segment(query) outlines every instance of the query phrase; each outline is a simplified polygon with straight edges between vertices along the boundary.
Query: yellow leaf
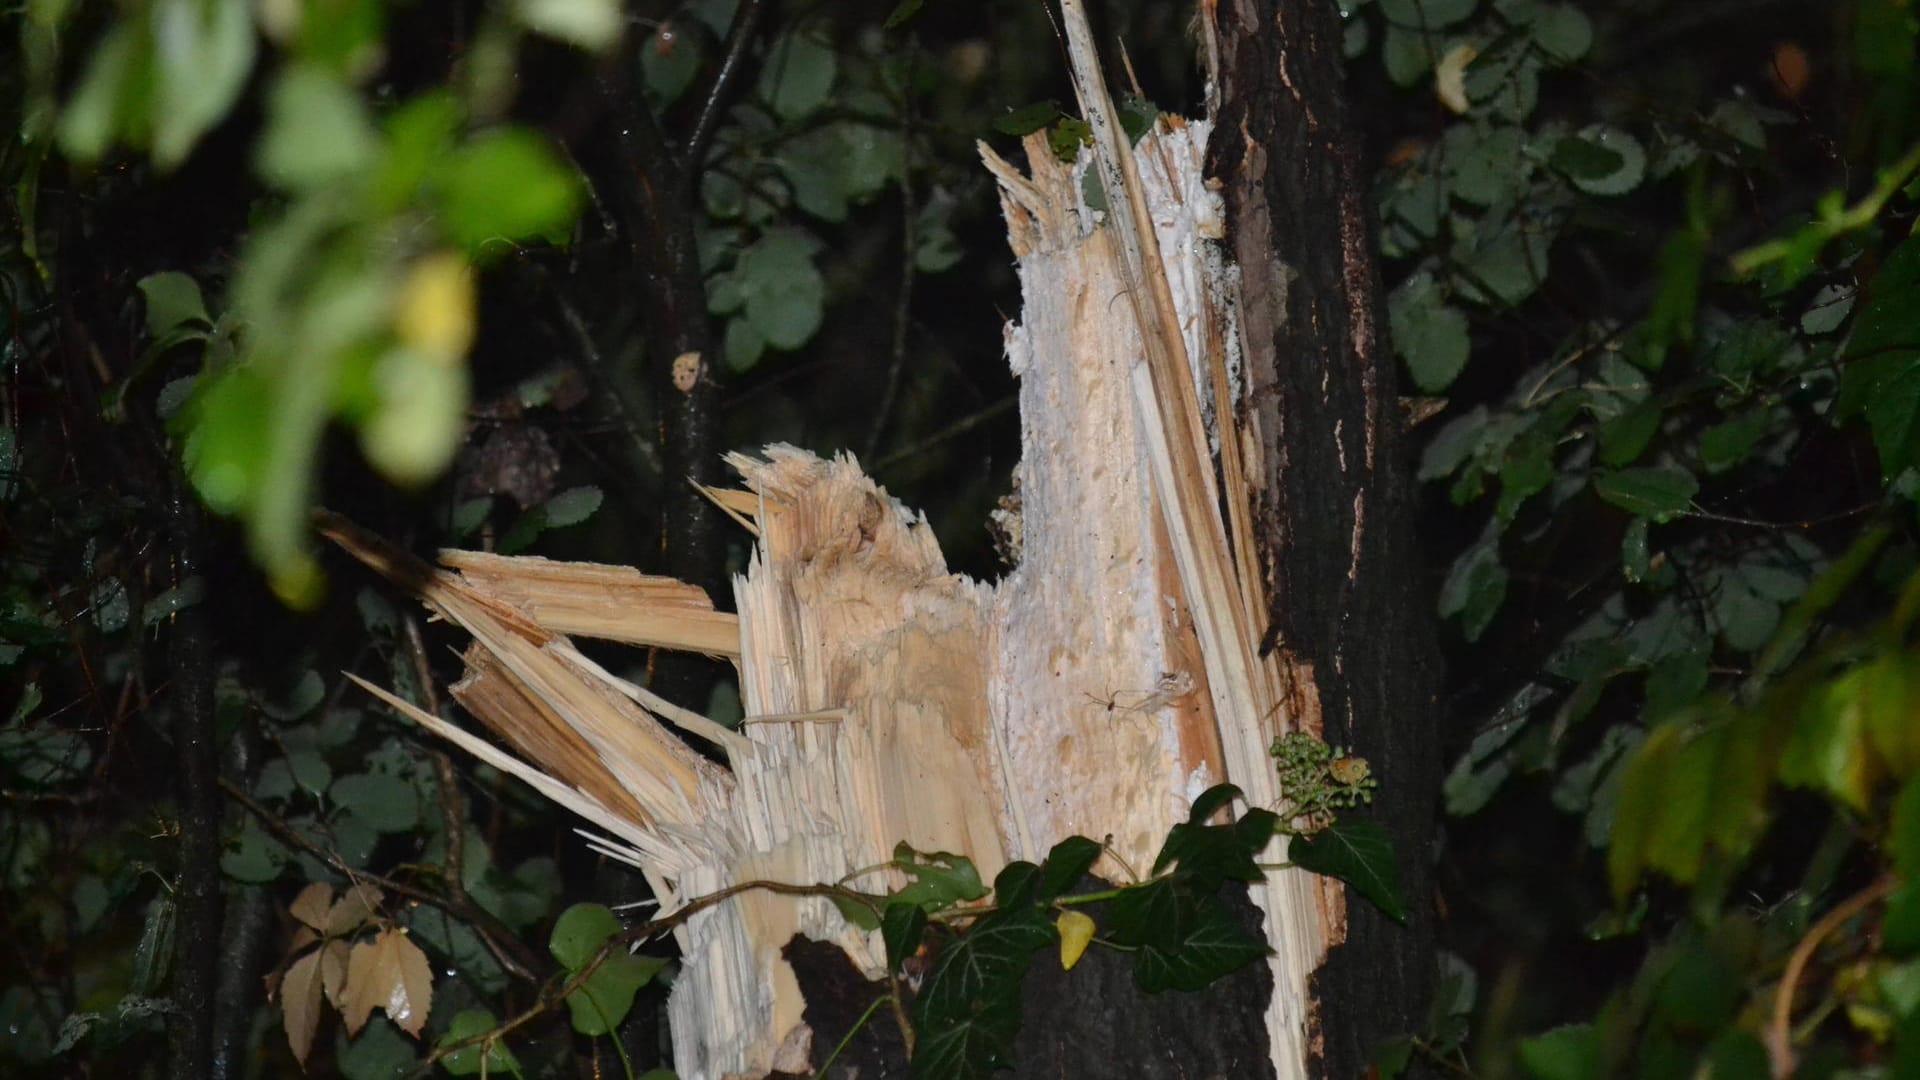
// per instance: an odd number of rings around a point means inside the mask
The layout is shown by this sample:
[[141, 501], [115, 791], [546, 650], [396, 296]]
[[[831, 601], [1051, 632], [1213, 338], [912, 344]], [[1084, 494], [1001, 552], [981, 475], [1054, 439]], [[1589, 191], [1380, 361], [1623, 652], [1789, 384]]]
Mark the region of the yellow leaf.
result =
[[1071, 910], [1062, 912], [1055, 922], [1060, 938], [1060, 961], [1063, 970], [1071, 970], [1083, 955], [1095, 932], [1096, 926], [1094, 920], [1082, 912]]
[[1457, 114], [1466, 114], [1470, 105], [1464, 83], [1465, 71], [1477, 55], [1477, 51], [1471, 44], [1461, 43], [1448, 50], [1439, 60], [1435, 68], [1435, 94], [1449, 110]]
[[401, 930], [384, 929], [370, 942], [357, 943], [350, 952], [342, 1013], [350, 1037], [358, 1034], [375, 1007], [381, 1007], [396, 1026], [417, 1038], [425, 1023], [431, 1005], [432, 973], [425, 955]]
[[313, 882], [306, 886], [290, 905], [289, 913], [303, 924], [317, 931], [326, 932], [327, 912], [333, 902], [331, 886], [323, 882]]
[[322, 985], [327, 999], [337, 1011], [345, 1012], [344, 993], [347, 982], [349, 947], [347, 942], [337, 939], [328, 942], [320, 951], [321, 959]]
[[402, 287], [395, 319], [395, 332], [403, 344], [421, 354], [449, 364], [465, 355], [474, 337], [475, 305], [472, 271], [463, 257], [448, 252], [420, 258], [414, 265]]
[[322, 1001], [320, 951], [314, 950], [297, 959], [288, 970], [281, 984], [281, 999], [284, 1028], [292, 1054], [303, 1067], [312, 1045], [319, 1021]]

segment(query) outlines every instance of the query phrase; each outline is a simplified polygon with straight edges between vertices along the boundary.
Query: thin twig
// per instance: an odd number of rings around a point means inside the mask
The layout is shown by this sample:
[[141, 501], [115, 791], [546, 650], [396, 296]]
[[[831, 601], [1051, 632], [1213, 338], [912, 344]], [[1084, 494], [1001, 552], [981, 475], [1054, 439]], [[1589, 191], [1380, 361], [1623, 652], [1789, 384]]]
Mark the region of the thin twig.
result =
[[874, 472], [878, 472], [902, 461], [907, 460], [945, 441], [963, 434], [1017, 405], [1017, 397], [1009, 395], [907, 447], [902, 448], [873, 463], [868, 467]]
[[456, 1051], [483, 1044], [490, 1046], [556, 1007], [575, 990], [584, 985], [606, 960], [639, 942], [678, 927], [697, 914], [736, 896], [752, 891], [767, 891], [782, 895], [818, 897], [858, 897], [857, 893], [840, 886], [828, 884], [801, 885], [767, 880], [749, 880], [693, 899], [674, 911], [609, 936], [591, 958], [563, 982], [549, 984], [534, 1004], [492, 1029], [458, 1041], [440, 1044], [407, 1075], [412, 1078], [427, 1075], [435, 1064]]
[[914, 113], [912, 92], [913, 68], [917, 55], [910, 47], [907, 62], [906, 97], [901, 106], [900, 133], [905, 148], [899, 186], [901, 201], [902, 230], [900, 284], [895, 309], [891, 360], [883, 391], [860, 458], [870, 461], [874, 458], [894, 407], [905, 365], [918, 246], [918, 209], [911, 180], [911, 154]]
[[1842, 902], [1819, 920], [1798, 943], [1790, 957], [1775, 993], [1772, 1014], [1765, 1039], [1772, 1075], [1776, 1080], [1784, 1080], [1792, 1074], [1796, 1064], [1790, 1032], [1793, 1007], [1798, 984], [1815, 951], [1826, 938], [1849, 920], [1891, 892], [1897, 880], [1890, 875], [1881, 878]]
[[744, 64], [744, 55], [755, 34], [766, 6], [764, 0], [744, 0], [737, 11], [724, 46], [723, 56], [693, 129], [688, 138], [683, 156], [687, 174], [692, 177], [699, 173]]

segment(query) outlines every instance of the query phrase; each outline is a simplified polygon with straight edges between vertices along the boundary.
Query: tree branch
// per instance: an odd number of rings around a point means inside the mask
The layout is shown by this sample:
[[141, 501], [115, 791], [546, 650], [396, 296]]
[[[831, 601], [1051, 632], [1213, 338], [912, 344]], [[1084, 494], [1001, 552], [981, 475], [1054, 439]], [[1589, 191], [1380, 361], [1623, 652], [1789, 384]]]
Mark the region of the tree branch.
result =
[[686, 144], [683, 156], [684, 168], [689, 174], [697, 176], [737, 85], [746, 50], [754, 38], [766, 6], [764, 0], [743, 0], [735, 16], [723, 49], [723, 56]]
[[[216, 998], [223, 920], [220, 866], [221, 808], [216, 789], [214, 670], [210, 629], [204, 607], [195, 604], [173, 615], [168, 659], [172, 674], [172, 736], [176, 758], [181, 815], [177, 895], [180, 911], [176, 958], [169, 1075], [176, 1080], [200, 1080], [211, 1075]], [[199, 507], [178, 474], [174, 474], [166, 508], [178, 574], [183, 578], [203, 572], [204, 539]]]

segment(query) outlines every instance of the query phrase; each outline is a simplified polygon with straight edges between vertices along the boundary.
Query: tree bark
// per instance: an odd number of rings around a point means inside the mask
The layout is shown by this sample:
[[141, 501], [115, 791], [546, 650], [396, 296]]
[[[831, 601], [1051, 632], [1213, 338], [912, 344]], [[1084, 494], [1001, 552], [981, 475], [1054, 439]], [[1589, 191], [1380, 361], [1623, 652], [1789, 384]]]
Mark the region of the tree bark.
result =
[[1351, 1077], [1363, 1072], [1372, 1046], [1385, 1037], [1421, 1030], [1433, 971], [1430, 862], [1437, 780], [1436, 646], [1425, 608], [1393, 356], [1384, 333], [1369, 178], [1345, 103], [1342, 33], [1336, 6], [1325, 0], [1218, 0], [1216, 20], [1218, 113], [1207, 171], [1224, 182], [1229, 236], [1242, 284], [1248, 427], [1260, 434], [1259, 546], [1271, 585], [1265, 647], [1286, 657], [1297, 698], [1317, 702], [1325, 738], [1367, 758], [1381, 781], [1372, 814], [1393, 839], [1409, 904], [1409, 926], [1395, 926], [1364, 902], [1350, 903], [1346, 942], [1334, 950], [1313, 983], [1325, 1076]]

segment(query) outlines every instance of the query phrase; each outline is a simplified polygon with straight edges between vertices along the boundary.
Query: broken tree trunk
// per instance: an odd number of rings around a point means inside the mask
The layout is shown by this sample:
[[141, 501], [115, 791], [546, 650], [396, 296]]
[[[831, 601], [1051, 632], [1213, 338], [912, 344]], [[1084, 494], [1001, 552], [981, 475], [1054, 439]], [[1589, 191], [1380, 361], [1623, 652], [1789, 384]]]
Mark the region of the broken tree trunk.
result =
[[[843, 457], [824, 460], [786, 446], [729, 456], [746, 491], [708, 492], [758, 538], [747, 572], [734, 581], [737, 617], [715, 612], [699, 592], [626, 569], [448, 552], [440, 570], [407, 561], [339, 525], [331, 533], [476, 638], [455, 695], [512, 753], [382, 693], [397, 708], [492, 764], [520, 776], [591, 823], [597, 849], [640, 867], [666, 909], [747, 880], [841, 883], [882, 892], [895, 844], [967, 855], [987, 880], [1011, 859], [1041, 860], [1056, 841], [1073, 834], [1110, 839], [1098, 873], [1115, 881], [1147, 866], [1192, 797], [1222, 781], [1238, 784], [1252, 806], [1278, 805], [1269, 744], [1287, 730], [1319, 731], [1324, 694], [1312, 657], [1269, 607], [1272, 559], [1291, 522], [1254, 520], [1286, 503], [1272, 427], [1293, 421], [1248, 406], [1248, 390], [1275, 380], [1245, 369], [1239, 275], [1227, 259], [1225, 204], [1203, 170], [1211, 124], [1168, 116], [1130, 147], [1107, 97], [1077, 3], [1065, 4], [1065, 30], [1094, 150], [1077, 167], [1060, 163], [1039, 137], [1028, 142], [1029, 172], [982, 150], [997, 180], [1022, 283], [1024, 315], [1006, 330], [1006, 353], [1018, 377], [1025, 454], [1007, 530], [1019, 539], [1017, 566], [994, 586], [948, 573], [930, 528]], [[676, 1069], [687, 1080], [809, 1072], [845, 1030], [813, 1030], [827, 1012], [804, 991], [790, 959], [801, 942], [827, 943], [866, 979], [884, 975], [884, 949], [825, 900], [750, 891], [688, 919], [675, 933], [686, 961], [670, 1003]], [[1349, 925], [1343, 890], [1299, 870], [1278, 870], [1252, 890], [1256, 918], [1274, 950], [1259, 985], [1265, 1046], [1242, 1046], [1200, 1074], [1306, 1076], [1324, 1053], [1327, 1017], [1316, 1015], [1309, 981]], [[569, 634], [701, 652], [734, 660], [747, 716], [739, 731], [726, 730], [606, 671], [572, 646]], [[1175, 1075], [1064, 1031], [1028, 1076]], [[687, 747], [686, 738], [709, 742], [723, 766]], [[1281, 647], [1261, 647], [1271, 628], [1285, 626]], [[1357, 560], [1363, 523], [1351, 522]]]

